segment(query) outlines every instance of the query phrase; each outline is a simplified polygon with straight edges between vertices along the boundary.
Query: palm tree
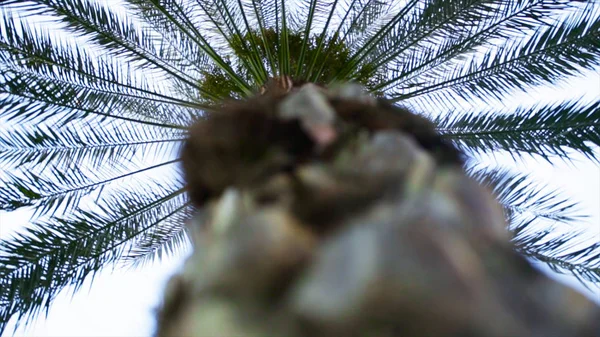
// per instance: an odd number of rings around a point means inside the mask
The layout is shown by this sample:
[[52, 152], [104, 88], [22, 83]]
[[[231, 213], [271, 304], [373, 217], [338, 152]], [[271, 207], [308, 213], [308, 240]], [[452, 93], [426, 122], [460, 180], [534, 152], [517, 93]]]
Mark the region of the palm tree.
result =
[[[188, 243], [183, 223], [193, 213], [179, 169], [179, 149], [187, 134], [187, 126], [217, 108], [221, 98], [242, 99], [253, 94], [272, 77], [288, 74], [296, 80], [326, 84], [357, 80], [374, 93], [434, 119], [441, 134], [469, 155], [503, 150], [517, 158], [530, 155], [568, 160], [572, 149], [595, 161], [594, 146], [600, 145], [600, 102], [583, 103], [573, 100], [507, 110], [498, 107], [516, 91], [525, 91], [596, 69], [600, 61], [600, 10], [592, 3], [557, 0], [504, 1], [500, 0], [409, 0], [395, 3], [376, 0], [336, 0], [287, 3], [283, 0], [126, 0], [108, 5], [92, 0], [0, 0], [3, 12], [0, 37], [0, 118], [5, 128], [0, 133], [0, 163], [3, 167], [0, 209], [7, 211], [28, 207], [35, 212], [30, 226], [0, 244], [0, 331], [12, 316], [29, 319], [47, 306], [66, 285], [81, 286], [84, 280], [104, 267], [119, 262], [138, 264], [181, 251]], [[572, 222], [580, 219], [574, 203], [534, 183], [524, 174], [478, 167], [473, 159], [467, 168], [471, 175], [494, 188], [510, 219], [518, 252], [589, 281], [600, 282], [600, 243], [574, 249], [582, 238], [579, 234], [557, 235], [538, 225], [544, 221]]]

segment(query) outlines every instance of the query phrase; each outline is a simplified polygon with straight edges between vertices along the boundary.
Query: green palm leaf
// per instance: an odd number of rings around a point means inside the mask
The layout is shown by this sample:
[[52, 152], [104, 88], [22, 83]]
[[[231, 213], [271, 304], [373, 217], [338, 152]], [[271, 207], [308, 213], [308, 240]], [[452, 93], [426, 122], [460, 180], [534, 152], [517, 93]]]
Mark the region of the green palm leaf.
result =
[[109, 199], [95, 212], [81, 211], [75, 212], [67, 218], [54, 218], [36, 223], [29, 229], [3, 244], [0, 268], [0, 301], [3, 305], [0, 314], [4, 322], [15, 313], [35, 315], [37, 310], [43, 307], [48, 307], [49, 303], [64, 286], [69, 285], [80, 287], [87, 276], [96, 272], [104, 265], [116, 261], [128, 251], [128, 247], [136, 243], [136, 238], [186, 209], [185, 199], [182, 195], [183, 190], [173, 191], [173, 188], [165, 187], [156, 184], [151, 188], [139, 189], [130, 195], [119, 195]]
[[576, 12], [558, 24], [550, 27], [542, 26], [535, 31], [533, 35], [518, 39], [510, 40], [499, 48], [493, 48], [482, 55], [469, 55], [459, 65], [451, 64], [435, 72], [430, 72], [423, 76], [423, 85], [413, 83], [408, 93], [391, 92], [389, 96], [395, 101], [407, 100], [424, 96], [430, 106], [447, 106], [448, 96], [452, 94], [467, 101], [478, 99], [489, 102], [491, 98], [502, 99], [511, 93], [514, 88], [523, 90], [542, 83], [554, 83], [560, 78], [577, 75], [584, 69], [591, 69], [598, 65], [597, 55], [600, 51], [600, 21], [598, 17], [598, 8], [590, 6]]
[[486, 168], [476, 168], [472, 167], [466, 172], [485, 186], [491, 188], [504, 208], [510, 223], [510, 229], [516, 249], [525, 256], [548, 264], [555, 272], [571, 274], [581, 280], [587, 286], [585, 281], [600, 284], [600, 243], [594, 240], [594, 236], [582, 229], [575, 229], [570, 226], [568, 232], [556, 225], [560, 223], [571, 225], [587, 217], [577, 210], [577, 203], [560, 197], [560, 192], [534, 183], [526, 174], [514, 173], [507, 170], [497, 170]]
[[589, 288], [588, 283], [598, 284], [600, 280], [600, 244], [596, 238], [583, 230], [567, 231], [563, 229], [545, 226], [542, 230], [531, 217], [514, 222], [511, 228], [514, 236], [513, 241], [518, 252], [532, 259], [545, 263], [556, 272], [574, 275], [585, 286]]
[[593, 149], [600, 145], [600, 101], [584, 104], [573, 101], [554, 104], [538, 105], [526, 108], [521, 107], [506, 113], [491, 111], [466, 112], [460, 115], [450, 114], [439, 116], [436, 120], [440, 132], [466, 151], [477, 152], [489, 151], [490, 149], [507, 151], [516, 156], [520, 152], [539, 155], [547, 159], [553, 156], [567, 157], [569, 149], [574, 149], [591, 159], [595, 159]]
[[467, 173], [478, 181], [483, 185], [492, 189], [499, 201], [505, 209], [506, 214], [512, 218], [521, 217], [534, 218], [538, 220], [548, 220], [566, 223], [573, 222], [586, 218], [582, 214], [578, 214], [577, 209], [577, 203], [560, 197], [560, 193], [556, 190], [547, 192], [548, 187], [533, 183], [532, 179], [525, 174], [519, 173], [514, 173], [507, 170], [495, 170], [487, 168], [478, 169], [474, 168], [470, 168]]
[[192, 216], [194, 210], [191, 206], [184, 209], [168, 219], [158, 224], [142, 234], [135, 244], [123, 258], [124, 263], [133, 267], [141, 266], [159, 261], [164, 257], [179, 255], [185, 251], [189, 251], [191, 247], [185, 226], [185, 224]]
[[148, 149], [158, 157], [165, 157], [176, 151], [179, 142], [185, 140], [185, 131], [149, 127], [132, 129], [128, 125], [121, 123], [109, 123], [89, 120], [84, 123], [71, 123], [63, 127], [54, 129], [44, 126], [33, 129], [15, 127], [5, 131], [0, 131], [0, 163], [15, 169], [19, 168], [31, 171], [43, 171], [49, 164], [60, 170], [68, 170], [70, 165], [80, 166], [86, 165], [93, 169], [98, 169], [104, 166], [124, 165], [131, 161], [140, 150]]

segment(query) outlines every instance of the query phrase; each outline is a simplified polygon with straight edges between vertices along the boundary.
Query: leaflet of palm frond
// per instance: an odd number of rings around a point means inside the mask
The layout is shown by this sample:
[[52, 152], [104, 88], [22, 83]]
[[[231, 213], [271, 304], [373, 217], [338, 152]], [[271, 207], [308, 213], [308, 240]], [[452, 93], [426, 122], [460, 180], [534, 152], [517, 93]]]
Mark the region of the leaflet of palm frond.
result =
[[[364, 52], [356, 53], [357, 56], [362, 54], [357, 60], [367, 59], [376, 69], [399, 57], [406, 53], [412, 47], [421, 49], [425, 46], [442, 41], [448, 38], [456, 39], [460, 36], [470, 32], [461, 27], [470, 27], [475, 23], [479, 23], [493, 15], [494, 7], [489, 5], [494, 1], [433, 1], [425, 3], [422, 7], [416, 6], [412, 9], [409, 5], [404, 8], [405, 12], [400, 12], [393, 26], [385, 26], [364, 46], [368, 47]], [[339, 76], [349, 76], [354, 69], [348, 65]], [[464, 44], [463, 47], [467, 48], [470, 44]], [[381, 88], [383, 84], [379, 84], [376, 88]], [[404, 59], [399, 62], [404, 63]], [[423, 44], [418, 46], [415, 44]]]
[[[383, 2], [370, 0], [366, 1], [358, 0], [352, 0], [352, 2], [346, 4], [335, 1], [330, 11], [327, 16], [327, 20], [318, 38], [317, 52], [313, 56], [307, 71], [307, 79], [314, 82], [323, 81], [321, 78], [322, 73], [327, 70], [325, 64], [329, 63], [331, 53], [336, 51], [330, 45], [325, 45], [325, 40], [329, 35], [332, 40], [347, 46], [353, 53], [357, 49], [355, 42], [361, 39], [369, 28], [375, 30], [379, 25], [377, 21], [382, 19], [386, 13], [390, 10], [391, 5]], [[337, 13], [342, 19], [338, 22], [337, 27], [333, 33], [328, 33], [328, 30], [333, 28], [334, 23], [332, 18], [339, 7], [346, 7], [341, 10], [342, 13]], [[319, 56], [322, 52], [322, 63], [318, 61]], [[370, 65], [366, 62], [363, 66], [369, 67]], [[321, 64], [315, 69], [318, 63]]]

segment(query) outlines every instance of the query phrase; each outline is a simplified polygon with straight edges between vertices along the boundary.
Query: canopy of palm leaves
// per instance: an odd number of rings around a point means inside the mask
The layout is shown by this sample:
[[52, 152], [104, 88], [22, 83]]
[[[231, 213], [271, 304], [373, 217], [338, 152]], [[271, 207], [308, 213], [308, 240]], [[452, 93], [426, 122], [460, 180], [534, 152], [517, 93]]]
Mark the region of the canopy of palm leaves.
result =
[[[178, 168], [180, 147], [191, 122], [207, 114], [221, 98], [240, 99], [251, 95], [272, 76], [290, 75], [297, 79], [327, 85], [336, 82], [359, 81], [376, 94], [435, 118], [441, 133], [468, 154], [503, 150], [517, 157], [527, 155], [567, 159], [568, 151], [575, 150], [595, 161], [594, 146], [600, 145], [600, 101], [584, 103], [575, 100], [527, 106], [514, 110], [497, 108], [517, 90], [525, 91], [540, 85], [547, 85], [598, 67], [600, 60], [600, 10], [594, 3], [559, 0], [424, 0], [390, 1], [368, 0], [285, 1], [279, 0], [127, 0], [105, 3], [89, 0], [0, 0], [2, 15], [0, 26], [0, 151], [1, 178], [0, 209], [7, 211], [28, 207], [35, 211], [31, 225], [0, 244], [0, 331], [11, 317], [30, 318], [48, 305], [66, 285], [78, 286], [101, 268], [117, 262], [142, 263], [186, 247], [187, 239], [183, 224], [192, 212]], [[600, 282], [600, 244], [581, 246], [582, 237], [576, 234], [553, 236], [534, 225], [544, 219], [569, 223], [579, 219], [573, 203], [534, 184], [523, 174], [476, 168], [472, 163], [471, 175], [493, 186], [511, 218], [517, 249], [527, 256], [547, 262], [559, 270], [567, 269], [585, 280]]]

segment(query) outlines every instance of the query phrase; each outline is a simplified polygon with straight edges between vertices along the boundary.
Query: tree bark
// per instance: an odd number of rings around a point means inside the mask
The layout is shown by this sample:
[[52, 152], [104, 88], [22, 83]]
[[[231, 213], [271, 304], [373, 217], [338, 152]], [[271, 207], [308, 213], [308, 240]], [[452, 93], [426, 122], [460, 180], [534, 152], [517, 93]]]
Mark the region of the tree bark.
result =
[[[241, 162], [239, 146], [250, 139], [236, 139], [235, 144], [219, 145], [219, 156], [214, 155], [215, 142], [192, 134], [184, 153], [186, 172], [191, 189], [202, 189], [198, 213], [188, 225], [195, 249], [182, 271], [170, 280], [158, 319], [157, 336], [522, 336], [600, 336], [599, 309], [580, 294], [545, 277], [513, 250], [503, 211], [491, 193], [466, 176], [452, 147], [436, 137], [421, 118], [391, 108], [349, 86], [327, 91], [311, 86], [280, 93], [277, 99], [260, 97], [245, 103], [263, 110], [248, 113], [264, 114], [268, 104], [278, 120], [296, 119], [310, 141], [310, 151], [289, 151], [293, 147], [277, 137], [267, 138], [259, 146], [269, 147], [268, 155]], [[217, 186], [210, 180], [216, 167], [224, 177]], [[208, 167], [212, 168], [203, 177], [189, 178]], [[211, 122], [195, 128], [220, 128]], [[225, 119], [224, 123], [236, 123], [236, 119]], [[222, 161], [229, 153], [234, 159]]]

